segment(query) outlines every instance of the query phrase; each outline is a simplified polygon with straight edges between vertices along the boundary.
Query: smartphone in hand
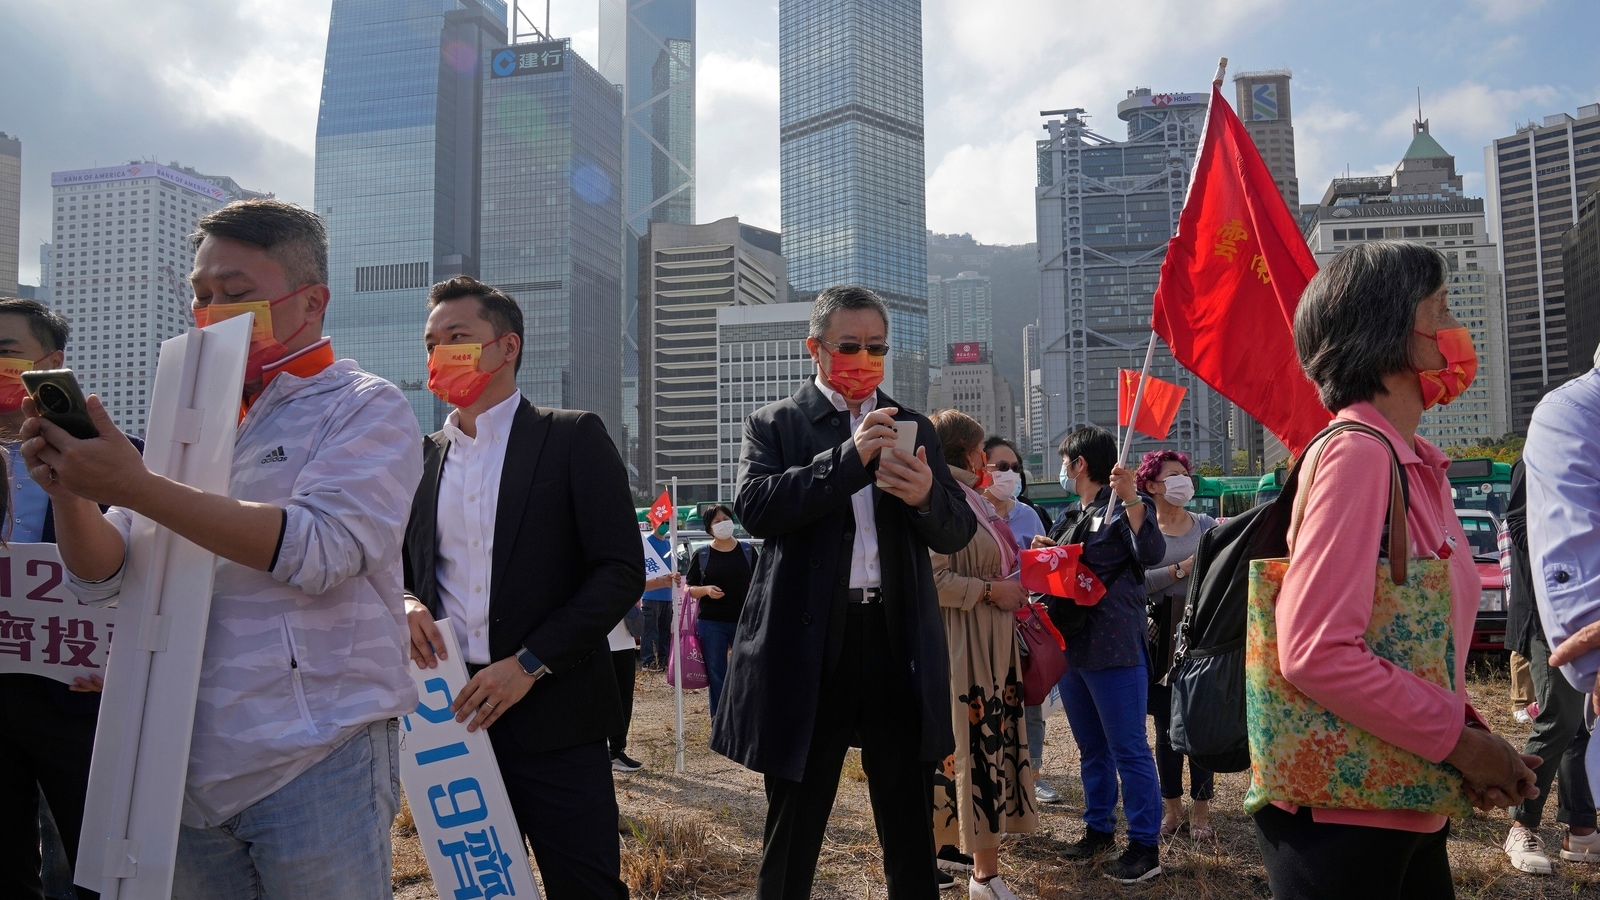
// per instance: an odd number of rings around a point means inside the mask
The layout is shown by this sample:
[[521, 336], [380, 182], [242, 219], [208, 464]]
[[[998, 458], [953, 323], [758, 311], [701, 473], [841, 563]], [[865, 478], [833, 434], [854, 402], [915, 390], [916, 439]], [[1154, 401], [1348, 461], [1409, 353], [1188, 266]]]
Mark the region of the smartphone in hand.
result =
[[[910, 456], [915, 457], [918, 433], [918, 424], [914, 421], [895, 421], [893, 425], [896, 433], [896, 442], [894, 448], [887, 448], [880, 452], [880, 461], [882, 456], [896, 450], [901, 451]], [[878, 488], [885, 489], [885, 485], [881, 480], [875, 483]]]
[[21, 373], [21, 380], [41, 415], [77, 439], [85, 440], [98, 437], [99, 433], [90, 419], [87, 411], [85, 397], [71, 369], [29, 371]]

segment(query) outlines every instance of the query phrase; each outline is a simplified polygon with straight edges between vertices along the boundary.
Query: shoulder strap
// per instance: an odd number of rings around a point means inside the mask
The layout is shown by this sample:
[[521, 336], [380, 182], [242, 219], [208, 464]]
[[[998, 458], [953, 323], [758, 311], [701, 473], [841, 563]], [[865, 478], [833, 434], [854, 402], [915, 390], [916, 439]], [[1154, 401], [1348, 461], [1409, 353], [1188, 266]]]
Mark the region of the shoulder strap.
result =
[[696, 553], [696, 560], [698, 564], [700, 572], [700, 577], [703, 579], [707, 577], [707, 569], [709, 564], [710, 552], [710, 545], [708, 544], [698, 549]]
[[748, 542], [740, 541], [739, 544], [742, 550], [748, 566], [753, 573], [755, 565], [755, 552], [753, 547]]
[[1383, 433], [1362, 423], [1345, 421], [1334, 423], [1319, 436], [1302, 461], [1305, 467], [1303, 479], [1297, 494], [1288, 534], [1293, 538], [1297, 536], [1322, 454], [1332, 437], [1343, 431], [1359, 431], [1378, 438], [1389, 452], [1391, 465], [1390, 479], [1391, 495], [1389, 508], [1386, 514], [1391, 581], [1398, 585], [1406, 583], [1409, 546], [1406, 518], [1408, 487], [1395, 449]]

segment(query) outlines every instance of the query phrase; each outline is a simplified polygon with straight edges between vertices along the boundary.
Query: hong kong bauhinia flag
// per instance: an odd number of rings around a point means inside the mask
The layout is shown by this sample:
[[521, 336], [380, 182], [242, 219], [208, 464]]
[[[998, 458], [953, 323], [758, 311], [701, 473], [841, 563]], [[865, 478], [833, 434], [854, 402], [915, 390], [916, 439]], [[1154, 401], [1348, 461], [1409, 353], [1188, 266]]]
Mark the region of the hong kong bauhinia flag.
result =
[[1292, 321], [1302, 292], [1318, 268], [1268, 169], [1235, 113], [1214, 86], [1203, 140], [1176, 235], [1170, 240], [1153, 304], [1153, 325], [1178, 362], [1263, 424], [1297, 454], [1331, 418], [1300, 365], [1294, 347]]
[[667, 522], [672, 518], [674, 511], [671, 502], [670, 492], [664, 491], [656, 500], [647, 514], [647, 518], [653, 529], [659, 528], [663, 523]]

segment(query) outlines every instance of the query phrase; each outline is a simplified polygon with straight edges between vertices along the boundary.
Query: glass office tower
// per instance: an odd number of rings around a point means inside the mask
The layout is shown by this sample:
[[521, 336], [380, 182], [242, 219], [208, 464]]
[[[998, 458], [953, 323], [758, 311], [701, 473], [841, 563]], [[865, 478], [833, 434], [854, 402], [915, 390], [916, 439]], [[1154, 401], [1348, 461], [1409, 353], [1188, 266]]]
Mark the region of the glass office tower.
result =
[[314, 208], [325, 219], [329, 231], [331, 303], [326, 325], [338, 352], [402, 387], [425, 432], [440, 427], [446, 409], [426, 390], [426, 361], [422, 339], [427, 288], [434, 282], [462, 273], [478, 275], [478, 174], [483, 59], [491, 48], [505, 44], [507, 14], [505, 0], [333, 0], [317, 134]]
[[482, 127], [480, 277], [510, 294], [523, 309], [526, 324], [522, 364], [516, 382], [528, 400], [539, 406], [589, 410], [601, 416], [618, 447], [622, 447], [621, 384], [622, 158], [618, 137], [622, 132], [622, 96], [617, 88], [560, 40], [494, 49], [485, 56]]
[[639, 431], [638, 310], [640, 299], [640, 242], [648, 236], [650, 223], [690, 224], [694, 223], [695, 57], [696, 0], [600, 0], [599, 72], [612, 83], [622, 87], [624, 95], [623, 163], [625, 176], [621, 186], [626, 230], [623, 234], [622, 359], [623, 420], [628, 442], [626, 457], [635, 476], [642, 467], [638, 450]]
[[921, 17], [919, 0], [779, 0], [782, 247], [797, 300], [834, 284], [858, 283], [879, 291], [891, 308], [892, 382], [885, 387], [899, 401], [916, 407], [927, 398], [928, 329]]

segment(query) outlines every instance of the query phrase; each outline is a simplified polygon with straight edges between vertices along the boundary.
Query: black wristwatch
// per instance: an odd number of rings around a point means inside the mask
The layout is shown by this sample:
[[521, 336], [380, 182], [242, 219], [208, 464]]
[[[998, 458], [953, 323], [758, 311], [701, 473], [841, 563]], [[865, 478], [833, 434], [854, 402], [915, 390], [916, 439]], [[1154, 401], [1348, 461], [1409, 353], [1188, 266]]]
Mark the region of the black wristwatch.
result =
[[548, 667], [542, 664], [534, 654], [526, 648], [522, 648], [516, 655], [516, 660], [524, 673], [537, 679], [548, 673]]

